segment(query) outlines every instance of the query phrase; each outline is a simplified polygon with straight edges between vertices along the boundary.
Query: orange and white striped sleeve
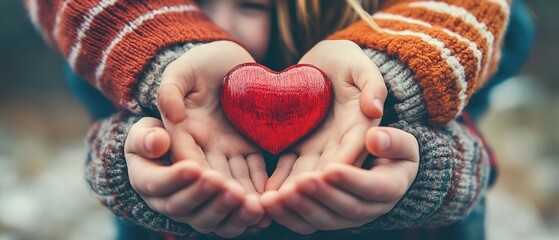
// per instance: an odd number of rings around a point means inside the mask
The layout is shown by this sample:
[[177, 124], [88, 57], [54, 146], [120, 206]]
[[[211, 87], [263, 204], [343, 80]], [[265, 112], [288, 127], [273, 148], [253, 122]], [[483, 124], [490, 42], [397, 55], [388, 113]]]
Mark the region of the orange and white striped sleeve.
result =
[[102, 92], [116, 104], [136, 112], [140, 111], [138, 100], [134, 97], [139, 77], [146, 66], [162, 51], [181, 44], [210, 42], [216, 40], [231, 40], [230, 36], [216, 26], [203, 14], [192, 0], [161, 0], [139, 1], [111, 0], [24, 0], [31, 20], [49, 44], [61, 53], [76, 74], [81, 76]]
[[500, 57], [500, 51], [507, 25], [510, 12], [510, 0], [442, 0], [434, 1], [400, 0], [389, 0], [383, 2], [379, 11], [371, 16], [381, 29], [375, 30], [363, 21], [358, 22], [332, 35], [330, 39], [347, 39], [355, 42], [361, 46], [369, 57], [379, 66], [389, 90], [396, 102], [394, 109], [399, 119], [414, 122], [426, 121], [433, 125], [444, 125], [459, 116], [473, 93], [496, 71]]

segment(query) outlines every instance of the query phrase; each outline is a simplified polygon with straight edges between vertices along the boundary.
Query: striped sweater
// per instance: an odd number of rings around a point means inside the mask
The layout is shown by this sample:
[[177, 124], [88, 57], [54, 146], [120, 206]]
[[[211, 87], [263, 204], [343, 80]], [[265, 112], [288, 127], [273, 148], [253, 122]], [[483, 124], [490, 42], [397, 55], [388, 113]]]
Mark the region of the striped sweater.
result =
[[379, 32], [361, 21], [333, 35], [331, 39], [349, 39], [367, 48], [389, 55], [402, 62], [410, 71], [411, 77], [407, 83], [400, 75], [385, 80], [392, 91], [402, 104], [397, 107], [403, 118], [421, 120], [427, 118], [430, 123], [438, 125], [444, 124], [458, 116], [466, 105], [470, 97], [497, 69], [500, 51], [510, 12], [510, 3], [505, 0], [479, 0], [475, 1], [457, 0], [433, 1], [407, 1], [388, 0], [384, 1], [380, 11], [374, 14], [373, 18], [381, 28]]
[[31, 20], [54, 49], [58, 50], [70, 65], [73, 71], [84, 78], [101, 91], [116, 104], [136, 112], [140, 111], [138, 101], [134, 98], [134, 94], [140, 74], [149, 61], [161, 50], [179, 43], [198, 42], [208, 42], [216, 40], [232, 40], [232, 37], [216, 26], [201, 12], [193, 1], [172, 0], [139, 1], [111, 0], [25, 0]]
[[[381, 9], [373, 17], [382, 28], [378, 33], [362, 22], [358, 22], [332, 35], [331, 39], [349, 39], [362, 46], [365, 52], [380, 68], [394, 103], [387, 106], [397, 121], [391, 125], [412, 133], [420, 144], [420, 168], [416, 180], [406, 195], [390, 213], [363, 227], [340, 233], [346, 237], [352, 234], [380, 236], [378, 230], [406, 228], [417, 226], [440, 226], [461, 219], [477, 205], [486, 188], [488, 172], [487, 155], [481, 142], [453, 120], [458, 116], [471, 95], [495, 70], [509, 13], [507, 0], [451, 0], [437, 1], [389, 0], [383, 2]], [[154, 0], [150, 1], [116, 0], [25, 0], [31, 19], [48, 42], [64, 56], [73, 70], [99, 89], [116, 104], [136, 113], [149, 109], [156, 111], [155, 100], [159, 80], [165, 66], [198, 43], [234, 39], [212, 24], [191, 0]], [[184, 224], [177, 223], [150, 209], [133, 190], [129, 183], [123, 149], [125, 137], [130, 127], [140, 117], [122, 112], [92, 126], [88, 139], [90, 146], [86, 173], [88, 182], [101, 201], [116, 214], [132, 222], [151, 229], [194, 237], [202, 237]], [[440, 129], [426, 124], [443, 125]], [[291, 237], [279, 234], [278, 239]]]
[[[382, 31], [373, 30], [362, 21], [334, 34], [331, 39], [349, 39], [360, 45], [370, 54], [378, 56], [372, 60], [380, 66], [391, 63], [381, 69], [390, 92], [399, 102], [394, 106], [400, 119], [412, 122], [425, 121], [435, 125], [444, 125], [459, 115], [471, 96], [495, 71], [510, 9], [510, 0], [451, 0], [429, 1], [405, 0], [385, 0], [373, 18], [382, 27]], [[31, 19], [47, 41], [64, 56], [74, 71], [100, 90], [115, 103], [137, 113], [144, 107], [138, 98], [145, 97], [140, 90], [142, 73], [157, 54], [177, 44], [234, 39], [209, 21], [191, 0], [155, 0], [147, 1], [113, 0], [25, 0]], [[390, 68], [397, 65], [398, 69]]]

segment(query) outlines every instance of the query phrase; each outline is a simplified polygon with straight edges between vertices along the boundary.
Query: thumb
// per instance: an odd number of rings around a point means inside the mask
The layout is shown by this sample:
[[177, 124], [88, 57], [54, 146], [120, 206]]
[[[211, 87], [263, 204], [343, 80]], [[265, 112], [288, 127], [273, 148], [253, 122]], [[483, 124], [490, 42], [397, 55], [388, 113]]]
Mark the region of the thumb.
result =
[[166, 130], [162, 127], [163, 125], [161, 121], [155, 118], [145, 117], [132, 126], [125, 142], [125, 153], [139, 155], [148, 158], [153, 159], [162, 157], [170, 148], [170, 137]]
[[362, 112], [369, 117], [374, 118], [380, 118], [383, 114], [383, 107], [387, 94], [387, 89], [383, 77], [375, 63], [368, 58], [364, 53], [360, 52], [354, 59], [354, 67], [350, 69], [351, 75], [355, 85], [361, 92], [360, 101], [359, 101]]
[[192, 67], [184, 67], [189, 66], [188, 61], [184, 61], [185, 54], [178, 59], [168, 65], [163, 74], [157, 97], [157, 102], [159, 110], [163, 119], [167, 119], [172, 123], [177, 123], [183, 120], [186, 116], [186, 112], [184, 100], [187, 95], [192, 91], [194, 79], [194, 72]]
[[367, 131], [365, 141], [366, 147], [370, 153], [380, 158], [397, 159], [405, 160], [413, 162], [419, 162], [419, 149], [417, 139], [411, 134], [399, 129], [391, 127], [372, 127]]

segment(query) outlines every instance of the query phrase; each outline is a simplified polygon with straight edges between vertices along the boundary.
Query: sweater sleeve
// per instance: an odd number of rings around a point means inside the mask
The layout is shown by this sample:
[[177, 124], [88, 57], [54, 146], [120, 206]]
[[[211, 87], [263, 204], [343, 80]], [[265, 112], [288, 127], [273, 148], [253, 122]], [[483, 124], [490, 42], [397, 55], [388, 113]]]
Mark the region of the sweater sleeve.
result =
[[129, 222], [152, 230], [170, 233], [194, 238], [200, 234], [186, 224], [175, 222], [163, 215], [151, 209], [134, 190], [131, 185], [129, 180], [127, 166], [124, 153], [124, 143], [128, 133], [133, 124], [138, 121], [142, 117], [123, 111], [115, 114], [109, 118], [95, 123], [90, 129], [87, 136], [88, 156], [86, 163], [85, 174], [87, 182], [103, 206], [107, 208], [117, 216]]
[[138, 1], [94, 0], [24, 0], [31, 20], [47, 42], [62, 55], [74, 71], [102, 92], [117, 105], [139, 113], [141, 109], [138, 102], [136, 91], [139, 77], [150, 62], [159, 54], [177, 45], [189, 43], [203, 43], [218, 40], [235, 40], [221, 29], [214, 25], [200, 10], [193, 0], [160, 0]]
[[353, 41], [364, 49], [381, 69], [390, 92], [400, 103], [394, 107], [400, 119], [411, 122], [426, 121], [432, 125], [443, 126], [459, 116], [471, 96], [496, 70], [500, 56], [500, 51], [510, 12], [510, 2], [506, 0], [481, 0], [475, 1], [455, 0], [422, 1], [414, 0], [389, 0], [382, 3], [380, 10], [371, 16], [379, 26], [379, 30], [373, 29], [362, 20], [332, 35], [330, 39], [345, 39]]
[[364, 229], [385, 230], [398, 229], [421, 226], [426, 227], [436, 227], [450, 224], [466, 217], [479, 202], [485, 194], [487, 189], [490, 169], [488, 155], [482, 141], [473, 134], [464, 126], [454, 121], [442, 128], [430, 127], [416, 123], [408, 123], [403, 120], [389, 126], [401, 129], [414, 135], [418, 141], [420, 150], [420, 157], [419, 170], [414, 182], [404, 196], [390, 212], [363, 227]]

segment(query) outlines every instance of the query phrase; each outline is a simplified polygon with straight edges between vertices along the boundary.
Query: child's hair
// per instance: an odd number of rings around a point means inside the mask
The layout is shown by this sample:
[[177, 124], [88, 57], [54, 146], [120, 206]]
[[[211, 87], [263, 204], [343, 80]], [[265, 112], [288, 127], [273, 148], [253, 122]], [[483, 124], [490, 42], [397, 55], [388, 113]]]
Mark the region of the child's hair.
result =
[[[347, 0], [330, 0], [326, 1], [316, 0], [275, 0], [276, 15], [275, 18], [279, 43], [288, 63], [295, 61], [300, 58], [302, 54], [306, 52], [319, 41], [323, 40], [329, 35], [347, 26], [356, 21], [360, 18], [356, 10], [352, 9]], [[370, 14], [379, 7], [379, 0], [359, 0], [360, 5], [366, 12]]]

